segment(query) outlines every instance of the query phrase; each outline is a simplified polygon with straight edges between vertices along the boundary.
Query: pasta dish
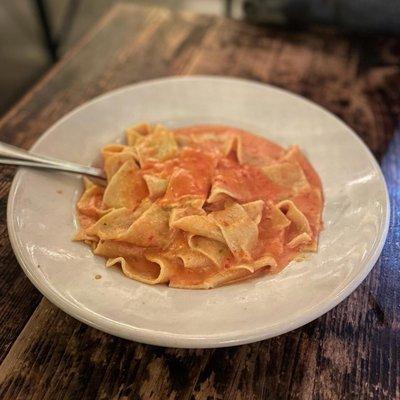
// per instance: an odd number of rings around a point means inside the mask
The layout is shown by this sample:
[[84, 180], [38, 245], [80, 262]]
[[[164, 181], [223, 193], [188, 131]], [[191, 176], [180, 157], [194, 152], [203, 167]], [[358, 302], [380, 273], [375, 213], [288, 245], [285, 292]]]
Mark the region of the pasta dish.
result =
[[322, 225], [323, 194], [319, 176], [297, 146], [285, 149], [270, 141], [233, 127], [214, 125], [198, 125], [171, 130], [161, 125], [140, 124], [125, 130], [126, 144], [108, 144], [102, 150], [106, 183], [104, 187], [85, 178], [85, 189], [76, 206], [80, 227], [75, 239], [90, 245], [96, 255], [106, 258], [106, 267], [119, 266], [127, 277], [149, 284], [165, 283], [174, 288], [207, 289], [270, 273], [277, 273], [292, 261], [304, 258], [306, 252], [317, 252], [318, 238]]

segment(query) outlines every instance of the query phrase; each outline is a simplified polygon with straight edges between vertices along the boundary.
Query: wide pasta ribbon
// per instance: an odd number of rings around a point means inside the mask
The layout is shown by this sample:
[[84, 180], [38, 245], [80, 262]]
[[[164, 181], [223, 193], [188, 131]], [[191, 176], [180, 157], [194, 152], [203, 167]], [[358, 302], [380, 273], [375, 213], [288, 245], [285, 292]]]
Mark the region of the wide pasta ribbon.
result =
[[143, 123], [125, 129], [126, 144], [112, 144], [104, 147], [102, 153], [107, 183], [105, 188], [85, 179], [85, 189], [77, 205], [80, 229], [74, 238], [91, 246], [95, 254], [106, 258], [108, 267], [118, 266], [127, 277], [149, 284], [169, 283], [170, 287], [204, 289], [224, 285], [279, 270], [306, 251], [316, 251], [322, 223], [321, 215], [323, 204], [321, 181], [311, 165], [295, 145], [286, 151], [278, 145], [235, 128], [207, 125], [179, 129], [172, 131], [160, 125], [154, 126]]

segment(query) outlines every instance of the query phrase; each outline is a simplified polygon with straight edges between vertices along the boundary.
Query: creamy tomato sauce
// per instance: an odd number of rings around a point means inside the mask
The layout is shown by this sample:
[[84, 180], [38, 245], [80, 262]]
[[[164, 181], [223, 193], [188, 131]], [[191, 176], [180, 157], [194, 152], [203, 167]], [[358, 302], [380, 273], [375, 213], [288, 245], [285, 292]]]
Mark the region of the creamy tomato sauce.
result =
[[[183, 161], [171, 160], [171, 165], [177, 165], [189, 171], [192, 176], [203, 182], [202, 189], [206, 187], [205, 181], [209, 181], [213, 178], [215, 182], [237, 193], [241, 202], [246, 202], [258, 199], [276, 199], [284, 196], [288, 191], [268, 180], [258, 167], [247, 164], [240, 164], [234, 151], [237, 144], [233, 143], [231, 151], [225, 157], [221, 157], [221, 153], [216, 151], [219, 144], [212, 140], [204, 140], [196, 145], [201, 151], [195, 152], [189, 149], [190, 158], [185, 158], [185, 151], [182, 152]], [[255, 158], [264, 165], [269, 164], [284, 154], [284, 149], [279, 145], [236, 128], [214, 125], [200, 125], [176, 129], [174, 133], [178, 136], [190, 136], [194, 138], [204, 136], [208, 139], [212, 135], [219, 135], [225, 139], [241, 137], [241, 150], [244, 155], [244, 159], [254, 160]]]
[[[297, 150], [287, 152], [280, 146], [266, 139], [258, 137], [243, 130], [230, 127], [211, 125], [201, 125], [197, 126], [180, 128], [174, 131], [179, 136], [205, 135], [240, 136], [242, 143], [242, 150], [245, 155], [244, 159], [255, 164], [240, 164], [237, 157], [232, 151], [222, 159], [218, 153], [211, 162], [212, 155], [216, 150], [211, 141], [199, 146], [203, 152], [208, 150], [209, 159], [200, 153], [193, 152], [188, 164], [184, 164], [191, 172], [195, 166], [197, 179], [201, 182], [210, 182], [210, 176], [214, 183], [219, 184], [236, 194], [236, 198], [241, 204], [259, 199], [265, 202], [262, 218], [259, 224], [259, 231], [258, 242], [252, 254], [255, 259], [266, 252], [272, 253], [277, 260], [278, 265], [273, 272], [277, 272], [283, 268], [298, 255], [300, 249], [291, 249], [283, 244], [296, 235], [295, 227], [289, 227], [286, 231], [277, 229], [271, 224], [269, 204], [276, 203], [282, 199], [291, 197], [288, 189], [268, 179], [259, 166], [268, 165], [279, 160], [295, 161], [299, 163], [313, 190], [292, 197], [293, 202], [306, 216], [310, 223], [313, 235], [313, 239], [317, 239], [321, 226], [321, 215], [323, 199], [321, 182], [318, 175], [308, 160]], [[210, 185], [204, 183], [198, 191], [192, 189], [191, 194], [198, 194], [204, 196], [206, 187], [210, 188]], [[184, 193], [186, 182], [182, 181], [182, 186], [173, 188], [178, 193]], [[175, 199], [179, 196], [169, 194], [169, 199]], [[209, 205], [208, 209], [212, 210], [217, 208]], [[225, 263], [225, 267], [229, 267], [229, 263]]]
[[[171, 132], [162, 127], [157, 130], [146, 124], [131, 128], [132, 137], [129, 146], [109, 145], [103, 151], [108, 179], [106, 189], [92, 184], [88, 186], [77, 206], [81, 227], [76, 239], [85, 241], [93, 247], [95, 253], [108, 259], [109, 265], [120, 264], [124, 273], [129, 277], [147, 283], [167, 283], [171, 286], [185, 288], [208, 288], [234, 282], [267, 273], [275, 273], [308, 251], [316, 251], [322, 224], [323, 195], [321, 181], [311, 164], [296, 146], [286, 149], [266, 139], [236, 128], [219, 125], [201, 125], [179, 128]], [[108, 218], [114, 212], [115, 220]]]

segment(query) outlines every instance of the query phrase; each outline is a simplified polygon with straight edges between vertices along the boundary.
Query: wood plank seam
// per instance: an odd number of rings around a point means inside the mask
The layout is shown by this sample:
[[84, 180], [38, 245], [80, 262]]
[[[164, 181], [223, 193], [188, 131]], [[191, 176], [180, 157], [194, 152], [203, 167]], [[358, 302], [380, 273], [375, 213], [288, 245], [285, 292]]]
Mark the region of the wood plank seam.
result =
[[33, 96], [59, 72], [71, 59], [75, 58], [83, 47], [102, 29], [106, 26], [110, 19], [111, 19], [118, 13], [120, 9], [126, 7], [126, 3], [117, 3], [107, 12], [102, 16], [99, 20], [66, 54], [44, 74], [40, 80], [30, 88], [26, 94], [22, 96], [0, 120], [0, 129], [11, 119], [13, 118], [15, 114], [23, 108], [24, 104], [31, 100]]

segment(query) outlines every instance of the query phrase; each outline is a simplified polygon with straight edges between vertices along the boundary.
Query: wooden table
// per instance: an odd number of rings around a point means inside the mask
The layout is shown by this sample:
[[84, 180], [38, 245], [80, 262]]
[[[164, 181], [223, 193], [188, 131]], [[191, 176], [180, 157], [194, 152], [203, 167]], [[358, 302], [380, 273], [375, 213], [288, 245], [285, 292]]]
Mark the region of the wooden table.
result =
[[23, 274], [13, 254], [6, 232], [6, 201], [14, 169], [1, 167], [0, 192], [0, 399], [219, 399], [400, 399], [400, 393], [400, 185], [400, 69], [397, 63], [400, 56], [400, 40], [388, 38], [370, 38], [366, 41], [328, 32], [300, 33], [263, 28], [229, 20], [183, 13], [173, 14], [163, 9], [153, 9], [121, 4], [113, 8], [0, 122], [0, 140], [27, 148], [51, 125], [70, 110], [97, 95], [120, 86], [156, 77], [185, 74], [212, 74], [236, 76], [271, 83], [301, 94], [319, 103], [338, 115], [356, 130], [380, 161], [387, 180], [391, 197], [392, 220], [388, 239], [380, 260], [360, 287], [336, 308], [306, 326], [276, 338], [257, 343], [224, 349], [192, 350], [165, 349], [126, 341], [95, 330], [71, 318], [44, 299]]

